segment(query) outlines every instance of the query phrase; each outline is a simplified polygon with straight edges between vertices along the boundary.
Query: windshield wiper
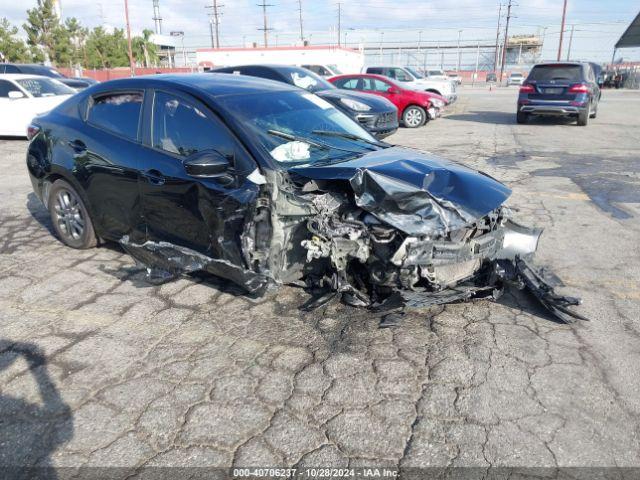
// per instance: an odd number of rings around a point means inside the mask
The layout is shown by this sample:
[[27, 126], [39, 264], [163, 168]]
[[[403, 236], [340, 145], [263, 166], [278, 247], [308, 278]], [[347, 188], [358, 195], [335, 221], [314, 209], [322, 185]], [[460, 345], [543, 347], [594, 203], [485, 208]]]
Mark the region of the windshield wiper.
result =
[[372, 141], [361, 137], [357, 135], [345, 132], [330, 131], [320, 130], [315, 130], [310, 133], [318, 135], [338, 137], [357, 141], [361, 141], [370, 145], [384, 148], [388, 148], [387, 144], [377, 141]]
[[328, 150], [333, 149], [346, 152], [353, 153], [361, 153], [356, 151], [349, 149], [342, 148], [331, 145], [325, 143], [312, 140], [305, 137], [291, 134], [277, 130], [270, 129], [266, 131], [271, 135], [285, 139], [291, 141], [299, 141], [307, 144], [313, 147], [324, 150]]

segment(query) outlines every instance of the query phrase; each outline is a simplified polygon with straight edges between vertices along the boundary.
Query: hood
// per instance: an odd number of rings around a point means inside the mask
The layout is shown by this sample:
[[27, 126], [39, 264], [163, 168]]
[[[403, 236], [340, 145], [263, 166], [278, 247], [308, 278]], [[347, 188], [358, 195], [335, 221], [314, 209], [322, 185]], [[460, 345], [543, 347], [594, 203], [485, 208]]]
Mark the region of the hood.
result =
[[77, 89], [83, 89], [88, 87], [89, 86], [89, 82], [83, 80], [72, 78], [55, 78], [59, 81], [72, 88]]
[[411, 235], [441, 236], [451, 231], [466, 227], [502, 205], [512, 191], [501, 183], [485, 174], [431, 154], [401, 147], [393, 147], [369, 153], [356, 159], [331, 165], [292, 167], [289, 172], [314, 180], [347, 180], [353, 189], [356, 204], [379, 219]]
[[352, 99], [366, 104], [370, 106], [373, 112], [380, 112], [395, 111], [396, 107], [388, 100], [382, 97], [372, 94], [335, 88], [336, 89], [328, 89], [315, 92], [315, 94], [326, 100], [334, 103], [338, 101], [342, 98]]

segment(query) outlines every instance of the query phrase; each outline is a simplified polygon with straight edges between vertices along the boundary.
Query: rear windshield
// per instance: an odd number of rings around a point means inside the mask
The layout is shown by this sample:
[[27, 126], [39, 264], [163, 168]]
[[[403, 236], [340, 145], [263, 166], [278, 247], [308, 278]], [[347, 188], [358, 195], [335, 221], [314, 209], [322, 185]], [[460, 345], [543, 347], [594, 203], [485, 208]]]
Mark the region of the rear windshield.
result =
[[543, 66], [535, 66], [531, 71], [528, 78], [529, 81], [563, 81], [578, 82], [582, 80], [581, 70], [582, 70], [580, 65], [547, 66], [541, 65]]

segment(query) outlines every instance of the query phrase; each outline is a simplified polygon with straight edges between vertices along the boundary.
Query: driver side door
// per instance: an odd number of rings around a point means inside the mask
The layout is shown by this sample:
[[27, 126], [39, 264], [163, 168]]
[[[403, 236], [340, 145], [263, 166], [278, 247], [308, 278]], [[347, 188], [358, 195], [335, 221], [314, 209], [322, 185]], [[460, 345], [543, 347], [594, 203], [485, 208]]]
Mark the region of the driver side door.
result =
[[[214, 259], [226, 260], [243, 268], [241, 237], [245, 221], [256, 201], [260, 187], [246, 178], [256, 167], [253, 160], [232, 133], [215, 114], [202, 103], [191, 97], [177, 92], [156, 90], [151, 94], [145, 106], [146, 138], [147, 152], [141, 160], [139, 186], [148, 240], [163, 241], [189, 248]], [[187, 172], [187, 164], [205, 156], [209, 152], [228, 160], [228, 168], [219, 175], [192, 175]]]

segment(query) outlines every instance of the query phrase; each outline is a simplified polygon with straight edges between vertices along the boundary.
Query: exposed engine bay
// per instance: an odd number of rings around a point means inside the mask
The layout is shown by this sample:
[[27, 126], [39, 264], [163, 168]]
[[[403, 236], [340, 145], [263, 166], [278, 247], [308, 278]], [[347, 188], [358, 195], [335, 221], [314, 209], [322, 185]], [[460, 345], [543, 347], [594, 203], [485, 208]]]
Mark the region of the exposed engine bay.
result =
[[426, 160], [421, 154], [407, 155], [408, 149], [387, 149], [403, 151], [403, 160], [391, 161], [376, 152], [370, 153], [367, 164], [346, 162], [338, 168], [303, 167], [265, 173], [258, 196], [246, 210], [244, 230], [237, 233], [243, 258], [230, 261], [210, 258], [200, 252], [164, 242], [150, 242], [137, 246], [124, 237], [120, 244], [156, 277], [168, 278], [172, 275], [202, 270], [230, 279], [252, 293], [261, 294], [269, 285], [290, 284], [306, 287], [313, 295], [304, 308], [315, 308], [338, 296], [348, 305], [386, 310], [397, 310], [409, 306], [426, 306], [482, 298], [497, 299], [506, 285], [529, 290], [554, 316], [566, 322], [584, 318], [567, 307], [579, 304], [579, 299], [557, 295], [547, 278], [531, 264], [542, 231], [517, 224], [503, 203], [510, 193], [509, 189], [492, 178], [451, 162]]

